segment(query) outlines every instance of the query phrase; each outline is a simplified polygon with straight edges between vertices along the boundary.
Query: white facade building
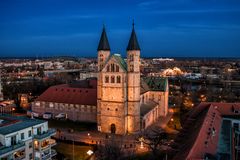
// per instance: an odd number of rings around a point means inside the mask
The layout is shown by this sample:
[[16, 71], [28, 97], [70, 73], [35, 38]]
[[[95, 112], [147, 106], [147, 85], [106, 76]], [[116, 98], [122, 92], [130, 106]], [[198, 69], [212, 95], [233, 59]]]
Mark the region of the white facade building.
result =
[[7, 115], [0, 115], [0, 159], [3, 160], [51, 160], [52, 157], [56, 155], [56, 151], [52, 149], [52, 146], [56, 145], [56, 140], [49, 138], [57, 132], [53, 129], [48, 129], [48, 122], [46, 121], [36, 119], [32, 119], [24, 117], [15, 117]]

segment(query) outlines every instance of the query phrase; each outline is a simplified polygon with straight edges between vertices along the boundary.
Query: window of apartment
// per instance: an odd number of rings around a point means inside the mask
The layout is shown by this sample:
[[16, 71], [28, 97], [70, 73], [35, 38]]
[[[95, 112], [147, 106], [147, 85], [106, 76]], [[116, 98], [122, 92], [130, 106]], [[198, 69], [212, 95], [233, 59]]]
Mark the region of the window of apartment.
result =
[[119, 76], [117, 76], [117, 83], [121, 83], [121, 77]]
[[43, 132], [41, 132], [41, 127], [38, 127], [37, 130], [37, 135], [39, 135]]
[[30, 142], [29, 145], [29, 149], [33, 148], [32, 147], [32, 142]]
[[31, 137], [32, 135], [32, 133], [30, 129], [28, 132], [28, 137]]
[[111, 83], [115, 83], [115, 77], [113, 76], [111, 76]]
[[21, 133], [21, 140], [25, 139], [24, 138], [24, 133]]
[[107, 72], [111, 71], [110, 70], [110, 66], [108, 64], [107, 68]]
[[238, 123], [234, 123], [233, 126], [233, 127], [235, 130], [239, 130], [239, 124]]
[[29, 155], [29, 160], [33, 160], [33, 156], [31, 152]]
[[105, 76], [105, 83], [109, 83], [109, 76]]

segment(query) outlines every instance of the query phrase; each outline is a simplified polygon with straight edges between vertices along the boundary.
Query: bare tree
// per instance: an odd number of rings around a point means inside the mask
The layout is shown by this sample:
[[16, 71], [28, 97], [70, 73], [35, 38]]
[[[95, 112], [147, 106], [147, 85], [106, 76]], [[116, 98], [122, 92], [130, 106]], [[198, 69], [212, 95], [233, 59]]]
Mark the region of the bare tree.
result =
[[120, 140], [115, 140], [117, 139], [113, 136], [109, 137], [104, 142], [104, 144], [101, 144], [97, 146], [97, 151], [95, 155], [96, 155], [96, 159], [101, 160], [118, 160], [123, 159], [124, 155], [122, 144], [122, 141]]
[[151, 152], [153, 156], [152, 158], [155, 159], [159, 159], [159, 156], [162, 150], [162, 148], [160, 147], [166, 143], [167, 139], [167, 133], [162, 129], [158, 127], [153, 127], [151, 128], [146, 130], [142, 135], [143, 139], [144, 139], [143, 142], [148, 147]]

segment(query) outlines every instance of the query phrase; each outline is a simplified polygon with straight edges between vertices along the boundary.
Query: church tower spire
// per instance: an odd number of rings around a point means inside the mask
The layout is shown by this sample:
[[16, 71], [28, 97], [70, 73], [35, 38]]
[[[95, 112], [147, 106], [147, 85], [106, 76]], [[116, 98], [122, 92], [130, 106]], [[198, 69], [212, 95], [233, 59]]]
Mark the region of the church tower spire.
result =
[[129, 42], [127, 47], [127, 51], [134, 50], [139, 50], [140, 52], [140, 48], [139, 45], [135, 31], [134, 25], [134, 21], [132, 25], [133, 26], [132, 29], [131, 38], [130, 36]]
[[127, 125], [128, 125], [127, 129], [128, 133], [138, 132], [140, 129], [140, 80], [140, 48], [138, 43], [136, 33], [135, 34], [134, 22], [133, 25], [130, 39], [127, 48], [127, 84], [128, 82], [127, 101], [128, 106], [127, 113], [128, 116], [127, 121]]
[[103, 26], [103, 28], [101, 36], [98, 47], [98, 49], [96, 50], [100, 51], [101, 50], [106, 51], [110, 51], [110, 47], [107, 36], [105, 28], [105, 26]]

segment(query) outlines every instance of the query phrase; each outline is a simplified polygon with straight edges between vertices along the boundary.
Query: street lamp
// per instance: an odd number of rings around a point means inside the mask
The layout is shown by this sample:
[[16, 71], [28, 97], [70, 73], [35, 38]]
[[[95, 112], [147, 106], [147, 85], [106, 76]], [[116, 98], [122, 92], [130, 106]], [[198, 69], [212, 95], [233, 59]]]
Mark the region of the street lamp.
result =
[[143, 144], [144, 138], [142, 137], [139, 138], [140, 144], [140, 148], [143, 149], [144, 148]]
[[93, 151], [92, 150], [88, 150], [87, 153], [90, 157], [93, 153]]

